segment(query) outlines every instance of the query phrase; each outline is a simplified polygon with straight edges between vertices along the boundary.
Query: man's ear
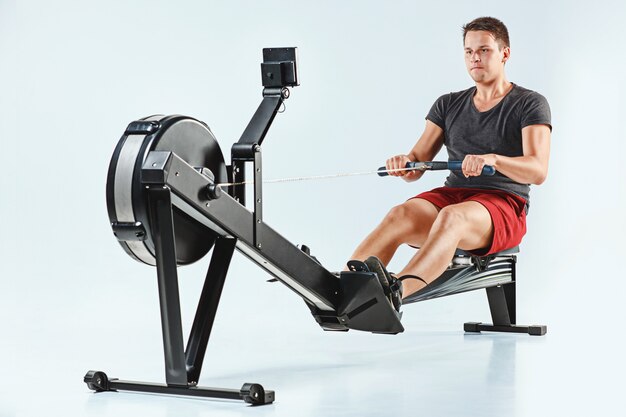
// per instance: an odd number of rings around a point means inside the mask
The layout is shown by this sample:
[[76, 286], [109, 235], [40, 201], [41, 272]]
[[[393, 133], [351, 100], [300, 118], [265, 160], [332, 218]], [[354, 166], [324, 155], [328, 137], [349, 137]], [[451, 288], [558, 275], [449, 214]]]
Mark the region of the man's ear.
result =
[[503, 50], [503, 57], [502, 62], [505, 63], [510, 57], [510, 47], [504, 47]]

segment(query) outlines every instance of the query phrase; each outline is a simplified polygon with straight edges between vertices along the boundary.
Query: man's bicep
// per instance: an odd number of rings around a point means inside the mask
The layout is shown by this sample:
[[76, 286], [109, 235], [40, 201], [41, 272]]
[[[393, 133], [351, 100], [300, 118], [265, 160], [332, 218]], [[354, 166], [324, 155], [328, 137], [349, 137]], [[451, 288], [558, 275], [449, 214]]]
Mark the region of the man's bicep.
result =
[[542, 164], [547, 167], [550, 150], [550, 138], [551, 134], [549, 126], [542, 124], [525, 126], [522, 131], [523, 152], [524, 156], [533, 156], [539, 159]]
[[426, 120], [426, 125], [424, 131], [411, 151], [411, 157], [418, 161], [429, 161], [433, 159], [441, 149], [443, 145], [444, 133], [443, 129], [429, 120]]

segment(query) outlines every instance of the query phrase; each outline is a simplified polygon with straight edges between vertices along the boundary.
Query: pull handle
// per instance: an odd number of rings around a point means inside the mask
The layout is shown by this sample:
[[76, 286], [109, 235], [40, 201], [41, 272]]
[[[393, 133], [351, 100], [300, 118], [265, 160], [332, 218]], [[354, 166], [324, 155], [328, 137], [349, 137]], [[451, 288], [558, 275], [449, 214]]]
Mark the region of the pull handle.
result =
[[[409, 169], [424, 170], [444, 170], [461, 171], [462, 167], [462, 161], [427, 161], [425, 162], [407, 162], [405, 168]], [[496, 171], [494, 167], [488, 165], [483, 167], [481, 175], [485, 175], [490, 176], [494, 175]], [[386, 169], [386, 167], [380, 167], [378, 170], [378, 176], [388, 176], [389, 174]]]

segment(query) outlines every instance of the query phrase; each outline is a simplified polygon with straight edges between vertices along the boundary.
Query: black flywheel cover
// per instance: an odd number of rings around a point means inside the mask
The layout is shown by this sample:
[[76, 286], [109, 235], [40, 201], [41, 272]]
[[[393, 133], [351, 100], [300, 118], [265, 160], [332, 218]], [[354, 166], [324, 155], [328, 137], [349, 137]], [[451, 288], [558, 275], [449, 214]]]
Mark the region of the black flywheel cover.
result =
[[[141, 182], [141, 168], [145, 159], [150, 151], [172, 151], [191, 166], [209, 168], [214, 175], [216, 183], [227, 182], [227, 174], [223, 155], [213, 134], [204, 123], [186, 116], [163, 116], [159, 115], [141, 119], [147, 127], [142, 132], [128, 128], [118, 143], [111, 160], [108, 173], [106, 191], [108, 213], [111, 224], [122, 223], [141, 223], [145, 230], [145, 240], [119, 241], [125, 251], [136, 260], [152, 265], [156, 265], [154, 243], [152, 237], [146, 191]], [[181, 265], [193, 263], [203, 257], [211, 249], [217, 236], [214, 232], [174, 207], [173, 216], [176, 243], [177, 263]]]

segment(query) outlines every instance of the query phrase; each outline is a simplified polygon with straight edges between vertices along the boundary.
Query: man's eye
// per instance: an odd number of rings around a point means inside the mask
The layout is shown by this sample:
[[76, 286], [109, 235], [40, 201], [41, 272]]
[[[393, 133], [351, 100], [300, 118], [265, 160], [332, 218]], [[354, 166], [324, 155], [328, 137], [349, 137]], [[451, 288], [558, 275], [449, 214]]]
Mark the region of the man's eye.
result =
[[489, 50], [486, 49], [482, 49], [482, 52], [485, 53]]

